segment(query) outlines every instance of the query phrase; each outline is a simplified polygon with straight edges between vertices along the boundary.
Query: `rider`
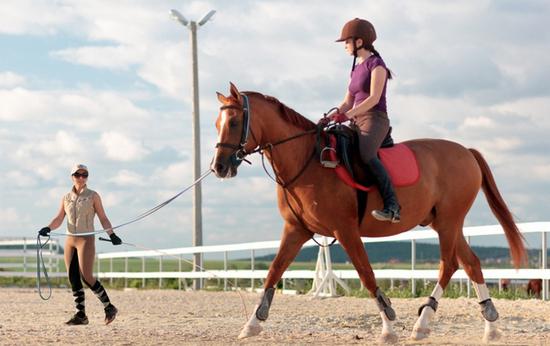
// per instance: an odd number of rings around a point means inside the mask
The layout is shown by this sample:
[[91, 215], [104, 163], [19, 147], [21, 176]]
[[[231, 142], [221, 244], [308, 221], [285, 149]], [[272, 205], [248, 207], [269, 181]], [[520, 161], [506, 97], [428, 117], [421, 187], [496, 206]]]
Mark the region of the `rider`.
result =
[[384, 203], [384, 210], [373, 210], [372, 214], [375, 219], [395, 223], [400, 222], [400, 207], [392, 183], [386, 170], [377, 156], [377, 151], [390, 130], [386, 104], [386, 86], [387, 80], [392, 78], [391, 72], [386, 66], [380, 55], [373, 46], [376, 36], [374, 26], [367, 20], [356, 18], [344, 24], [340, 38], [335, 42], [345, 42], [345, 49], [349, 54], [354, 56], [351, 74], [351, 78], [345, 97], [336, 114], [332, 115], [331, 119], [337, 122], [352, 121], [352, 127], [359, 133], [359, 143], [361, 159], [372, 173], [374, 177]]
[[71, 172], [73, 184], [72, 190], [62, 198], [60, 208], [57, 215], [48, 225], [39, 231], [40, 236], [48, 236], [51, 230], [59, 227], [67, 214], [67, 230], [72, 236], [67, 236], [64, 249], [65, 262], [76, 308], [76, 314], [65, 324], [70, 325], [77, 325], [88, 324], [88, 319], [85, 312], [85, 304], [84, 291], [81, 280], [90, 288], [103, 304], [105, 313], [105, 324], [111, 323], [115, 318], [118, 310], [111, 302], [103, 286], [93, 275], [93, 271], [95, 256], [95, 235], [80, 236], [77, 234], [94, 231], [94, 216], [97, 214], [102, 225], [107, 231], [113, 244], [118, 246], [123, 242], [112, 230], [112, 226], [105, 213], [99, 194], [92, 190], [88, 189], [86, 184], [89, 173], [87, 166], [79, 164], [74, 166]]

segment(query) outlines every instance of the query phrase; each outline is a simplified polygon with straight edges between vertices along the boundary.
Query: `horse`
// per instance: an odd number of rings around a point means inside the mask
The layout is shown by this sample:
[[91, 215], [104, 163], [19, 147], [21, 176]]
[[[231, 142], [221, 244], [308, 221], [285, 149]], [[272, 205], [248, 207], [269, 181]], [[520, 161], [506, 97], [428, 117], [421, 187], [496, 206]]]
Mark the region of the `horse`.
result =
[[230, 82], [230, 93], [227, 97], [218, 92], [217, 97], [221, 104], [216, 123], [218, 138], [211, 168], [219, 179], [234, 177], [240, 164], [248, 155], [259, 152], [270, 161], [277, 183], [278, 207], [284, 222], [279, 250], [270, 266], [260, 301], [237, 338], [256, 336], [264, 329], [260, 323], [267, 320], [276, 285], [305, 242], [312, 238], [314, 234], [335, 238], [347, 253], [357, 272], [362, 283], [370, 293], [379, 310], [382, 322], [382, 330], [379, 341], [385, 344], [398, 341], [393, 326], [396, 315], [390, 301], [378, 286], [361, 237], [381, 237], [395, 235], [410, 230], [418, 225], [429, 226], [438, 233], [440, 248], [440, 261], [438, 282], [431, 295], [419, 309], [419, 316], [413, 327], [411, 338], [418, 341], [430, 335], [429, 324], [437, 309], [438, 301], [460, 263], [472, 282], [480, 302], [482, 315], [485, 320], [484, 340], [495, 340], [501, 336], [496, 324], [498, 314], [485, 283], [478, 258], [471, 249], [463, 234], [463, 222], [480, 189], [484, 191], [491, 210], [505, 231], [514, 265], [517, 269], [526, 259], [524, 240], [499, 192], [488, 164], [478, 151], [447, 140], [433, 139], [417, 139], [403, 142], [415, 154], [421, 176], [413, 186], [395, 188], [402, 208], [401, 223], [380, 222], [370, 216], [373, 209], [382, 207], [382, 200], [378, 192], [369, 193], [364, 213], [357, 213], [358, 201], [355, 189], [343, 183], [334, 173], [317, 162], [316, 146], [323, 133], [317, 125], [273, 97], [256, 92], [241, 92]]

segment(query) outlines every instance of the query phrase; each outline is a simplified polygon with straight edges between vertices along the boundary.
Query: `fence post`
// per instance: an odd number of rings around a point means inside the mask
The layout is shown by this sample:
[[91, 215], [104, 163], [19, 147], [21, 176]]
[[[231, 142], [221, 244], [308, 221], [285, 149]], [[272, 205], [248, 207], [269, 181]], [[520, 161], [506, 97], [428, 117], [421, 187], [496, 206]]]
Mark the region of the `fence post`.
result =
[[[468, 276], [467, 283], [467, 297], [470, 298], [471, 296], [471, 286], [472, 286], [470, 278]], [[471, 238], [470, 236], [467, 236], [466, 239], [469, 246], [470, 246]]]
[[[251, 251], [251, 270], [252, 272], [254, 271], [255, 263], [255, 251], [253, 248]], [[252, 276], [251, 281], [251, 292], [254, 292], [254, 279]], [[253, 273], [252, 273], [252, 275], [255, 274]]]
[[416, 261], [416, 240], [412, 238], [411, 243], [411, 275], [412, 273], [411, 282], [411, 292], [413, 297], [417, 296], [416, 295], [416, 282], [414, 277], [414, 273]]
[[[110, 267], [109, 269], [112, 274], [113, 272], [113, 259], [111, 256], [110, 261]], [[110, 284], [111, 287], [113, 284], [113, 278], [111, 273], [109, 280]]]
[[27, 239], [25, 236], [23, 239], [23, 254], [24, 252], [23, 258], [23, 262], [24, 266], [23, 267], [25, 273], [27, 270]]
[[224, 269], [225, 273], [224, 278], [224, 291], [227, 291], [227, 279], [228, 261], [228, 252], [226, 251], [224, 251]]
[[128, 257], [125, 257], [125, 273], [124, 284], [124, 288], [127, 288], [127, 284], [128, 278], [127, 279], [128, 267]]
[[[56, 272], [59, 273], [59, 243], [56, 239], [55, 243], [56, 245], [55, 249], [56, 248], [55, 252], [56, 256]], [[99, 269], [99, 264], [98, 267]]]
[[[162, 272], [162, 256], [159, 256], [159, 272]], [[159, 289], [163, 288], [162, 287], [162, 278], [159, 274]]]
[[143, 273], [142, 282], [142, 288], [145, 288], [145, 282], [146, 280], [144, 276], [146, 266], [145, 268], [145, 256], [142, 256], [142, 275]]
[[[544, 269], [543, 270], [547, 268], [547, 233], [543, 229], [542, 236], [542, 246], [541, 269]], [[543, 301], [549, 299], [548, 284], [548, 280], [544, 279], [543, 280], [542, 297]]]
[[53, 250], [53, 246], [52, 242], [49, 242], [49, 252], [48, 265], [48, 269], [51, 270], [52, 262], [52, 255], [51, 255]]
[[[182, 264], [182, 256], [180, 253], [178, 260], [178, 270], [181, 274], [182, 268], [181, 269]], [[178, 279], [178, 290], [181, 290], [181, 282], [182, 278], [180, 276]]]

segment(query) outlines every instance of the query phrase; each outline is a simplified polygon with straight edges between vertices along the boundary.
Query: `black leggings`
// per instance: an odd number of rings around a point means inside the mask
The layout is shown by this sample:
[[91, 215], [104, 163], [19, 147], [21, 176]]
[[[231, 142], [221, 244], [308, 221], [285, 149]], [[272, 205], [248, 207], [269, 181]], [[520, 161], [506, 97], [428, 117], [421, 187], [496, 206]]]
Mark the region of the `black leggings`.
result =
[[72, 259], [69, 266], [68, 272], [69, 276], [69, 280], [73, 291], [76, 291], [82, 289], [83, 287], [81, 279], [81, 275], [79, 267], [78, 255], [76, 249], [73, 249]]
[[73, 291], [75, 291], [83, 288], [82, 281], [89, 287], [91, 288], [92, 284], [88, 283], [81, 275], [79, 267], [78, 253], [76, 249], [74, 249], [68, 271], [69, 276], [69, 280]]

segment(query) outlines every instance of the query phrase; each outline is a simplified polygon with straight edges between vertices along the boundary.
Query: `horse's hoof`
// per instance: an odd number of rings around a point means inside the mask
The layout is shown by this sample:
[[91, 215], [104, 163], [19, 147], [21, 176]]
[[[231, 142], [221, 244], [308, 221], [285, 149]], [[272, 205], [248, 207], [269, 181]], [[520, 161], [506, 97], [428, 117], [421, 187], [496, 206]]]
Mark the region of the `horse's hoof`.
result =
[[485, 334], [482, 340], [484, 343], [488, 343], [492, 341], [496, 341], [500, 339], [502, 335], [501, 331], [498, 329], [493, 329]]
[[416, 341], [424, 339], [428, 337], [431, 331], [429, 328], [413, 328], [413, 330], [410, 338], [413, 340], [417, 340]]
[[248, 325], [244, 327], [240, 334], [239, 333], [238, 339], [243, 339], [249, 337], [255, 336], [259, 334], [262, 330], [263, 328], [259, 324], [257, 325]]
[[379, 344], [394, 344], [398, 342], [398, 338], [397, 334], [393, 333], [382, 333], [378, 341], [379, 341]]

